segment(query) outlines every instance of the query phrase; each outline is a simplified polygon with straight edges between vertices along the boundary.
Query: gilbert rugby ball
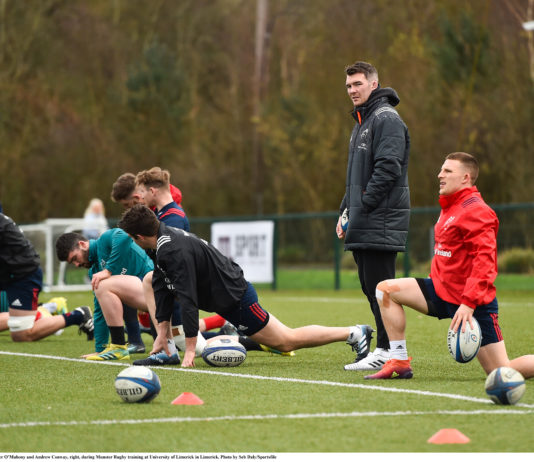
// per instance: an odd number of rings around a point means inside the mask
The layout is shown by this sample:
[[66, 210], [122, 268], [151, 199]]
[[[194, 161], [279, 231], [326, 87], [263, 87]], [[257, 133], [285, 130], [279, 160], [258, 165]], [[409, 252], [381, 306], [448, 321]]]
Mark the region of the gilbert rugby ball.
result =
[[232, 338], [215, 338], [208, 342], [202, 354], [202, 357], [207, 364], [217, 367], [231, 367], [238, 366], [243, 363], [246, 358], [247, 354], [245, 347]]
[[462, 325], [457, 329], [459, 330], [455, 332], [450, 329], [448, 330], [447, 341], [448, 349], [451, 355], [457, 362], [466, 363], [475, 358], [478, 353], [481, 343], [482, 337], [480, 327], [474, 316], [472, 319], [473, 325], [473, 330], [467, 322], [465, 332], [462, 332]]
[[496, 404], [513, 405], [519, 401], [525, 392], [526, 387], [524, 378], [520, 372], [508, 367], [501, 367], [492, 371], [488, 376], [485, 383], [485, 390], [491, 400]]
[[349, 221], [348, 212], [348, 208], [347, 210], [346, 207], [341, 216], [341, 227], [344, 233], [345, 232], [346, 232], [348, 228]]
[[116, 377], [115, 382], [115, 388], [119, 396], [125, 401], [129, 403], [136, 402], [149, 402], [155, 398], [159, 393], [161, 389], [161, 384], [158, 376], [150, 368], [143, 366], [132, 366], [122, 370]]

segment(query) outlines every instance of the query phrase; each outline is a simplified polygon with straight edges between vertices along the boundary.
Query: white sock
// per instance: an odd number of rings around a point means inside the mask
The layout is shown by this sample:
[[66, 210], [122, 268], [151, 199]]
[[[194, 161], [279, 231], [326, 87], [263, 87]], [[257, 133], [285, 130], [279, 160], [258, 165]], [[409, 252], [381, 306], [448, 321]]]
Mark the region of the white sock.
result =
[[356, 326], [350, 326], [349, 331], [349, 335], [347, 339], [348, 342], [353, 336], [357, 338], [358, 340], [361, 339], [362, 333], [361, 327], [358, 325], [354, 325]]
[[406, 344], [406, 340], [392, 341], [390, 339], [390, 349], [389, 351], [391, 359], [406, 360], [408, 359]]
[[390, 350], [382, 348], [377, 348], [379, 347], [375, 348], [374, 353], [384, 356], [390, 356]]
[[52, 314], [56, 311], [57, 307], [57, 304], [54, 302], [49, 302], [41, 305], [44, 308]]
[[175, 339], [167, 339], [168, 348], [171, 356], [178, 351], [177, 350], [174, 340]]

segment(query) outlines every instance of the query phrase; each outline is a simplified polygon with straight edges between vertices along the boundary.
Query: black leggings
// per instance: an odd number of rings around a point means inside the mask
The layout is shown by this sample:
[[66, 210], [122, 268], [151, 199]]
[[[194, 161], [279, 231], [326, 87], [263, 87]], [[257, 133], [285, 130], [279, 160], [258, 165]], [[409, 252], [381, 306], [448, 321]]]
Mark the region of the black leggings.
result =
[[397, 252], [372, 250], [354, 250], [353, 255], [354, 259], [358, 267], [358, 274], [362, 289], [368, 300], [375, 319], [377, 334], [377, 348], [389, 349], [389, 339], [383, 324], [379, 306], [376, 297], [376, 287], [379, 282], [388, 279], [393, 279], [395, 276], [395, 265]]

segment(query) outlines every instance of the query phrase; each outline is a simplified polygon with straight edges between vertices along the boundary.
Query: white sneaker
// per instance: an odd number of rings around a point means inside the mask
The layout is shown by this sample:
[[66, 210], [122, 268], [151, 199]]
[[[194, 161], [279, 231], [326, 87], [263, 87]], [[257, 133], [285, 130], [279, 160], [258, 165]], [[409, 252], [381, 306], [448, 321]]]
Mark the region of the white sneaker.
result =
[[382, 349], [377, 347], [373, 352], [369, 353], [366, 357], [360, 360], [350, 364], [344, 366], [344, 370], [357, 371], [370, 371], [381, 370], [382, 366], [390, 359], [390, 355], [389, 350]]

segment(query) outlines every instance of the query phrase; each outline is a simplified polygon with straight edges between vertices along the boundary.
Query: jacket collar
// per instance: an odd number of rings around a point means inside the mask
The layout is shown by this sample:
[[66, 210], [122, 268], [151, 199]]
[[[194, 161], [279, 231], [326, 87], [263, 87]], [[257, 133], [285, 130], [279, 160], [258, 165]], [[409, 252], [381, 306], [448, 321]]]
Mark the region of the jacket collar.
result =
[[439, 200], [440, 205], [443, 210], [453, 205], [462, 201], [466, 198], [474, 193], [480, 195], [478, 190], [476, 186], [464, 188], [456, 192], [448, 195], [440, 195]]
[[400, 101], [398, 96], [394, 89], [387, 87], [383, 89], [379, 84], [376, 89], [372, 91], [367, 101], [363, 105], [357, 106], [352, 109], [351, 113], [355, 120], [361, 125], [366, 118], [369, 117], [380, 104], [388, 103], [392, 106], [397, 106]]

